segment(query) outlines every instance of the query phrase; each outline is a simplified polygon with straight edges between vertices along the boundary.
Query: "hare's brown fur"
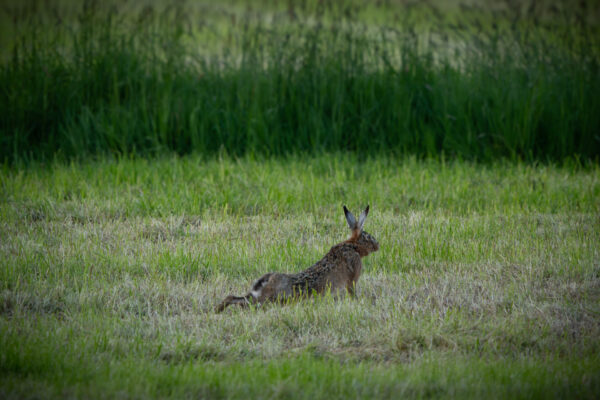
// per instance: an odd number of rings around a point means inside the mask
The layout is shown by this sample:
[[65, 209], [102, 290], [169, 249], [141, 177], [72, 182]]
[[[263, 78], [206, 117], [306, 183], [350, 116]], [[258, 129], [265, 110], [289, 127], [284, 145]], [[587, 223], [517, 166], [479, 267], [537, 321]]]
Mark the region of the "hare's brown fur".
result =
[[354, 297], [354, 290], [361, 273], [362, 267], [361, 258], [379, 249], [379, 245], [373, 237], [362, 229], [365, 220], [369, 210], [368, 206], [357, 221], [344, 205], [345, 215], [352, 234], [349, 239], [332, 247], [328, 253], [318, 262], [304, 271], [295, 274], [273, 273], [265, 274], [254, 283], [249, 293], [244, 296], [236, 296], [230, 295], [217, 306], [216, 311], [220, 312], [233, 303], [244, 307], [250, 304], [260, 304], [265, 302], [284, 301], [291, 298], [308, 296], [314, 293], [321, 294], [329, 290], [334, 295], [345, 290]]

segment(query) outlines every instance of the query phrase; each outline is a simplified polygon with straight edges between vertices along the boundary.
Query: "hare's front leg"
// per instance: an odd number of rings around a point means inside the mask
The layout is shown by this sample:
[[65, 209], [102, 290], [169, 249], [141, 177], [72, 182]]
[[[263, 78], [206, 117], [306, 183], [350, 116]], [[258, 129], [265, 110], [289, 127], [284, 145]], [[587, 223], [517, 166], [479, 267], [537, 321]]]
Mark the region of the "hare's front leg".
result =
[[354, 281], [350, 281], [346, 287], [347, 291], [351, 298], [356, 298], [356, 282]]

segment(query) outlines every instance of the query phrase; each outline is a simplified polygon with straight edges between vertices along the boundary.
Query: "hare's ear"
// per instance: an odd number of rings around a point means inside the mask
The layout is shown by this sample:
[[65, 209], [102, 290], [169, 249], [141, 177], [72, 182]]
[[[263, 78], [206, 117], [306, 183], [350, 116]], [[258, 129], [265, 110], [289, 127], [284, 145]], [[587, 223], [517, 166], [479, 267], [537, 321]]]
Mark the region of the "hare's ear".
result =
[[360, 229], [362, 231], [364, 224], [364, 223], [369, 212], [369, 205], [367, 205], [366, 209], [360, 214], [358, 222], [358, 229]]
[[357, 228], [357, 223], [356, 219], [353, 214], [349, 211], [345, 205], [343, 207], [345, 215], [348, 225], [351, 230], [353, 230]]

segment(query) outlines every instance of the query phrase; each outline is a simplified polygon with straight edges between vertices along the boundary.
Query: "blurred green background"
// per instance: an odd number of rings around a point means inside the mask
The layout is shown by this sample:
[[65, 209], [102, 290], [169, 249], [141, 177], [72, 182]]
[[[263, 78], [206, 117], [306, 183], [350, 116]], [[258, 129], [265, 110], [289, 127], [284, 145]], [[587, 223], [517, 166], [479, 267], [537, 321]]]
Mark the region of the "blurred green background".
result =
[[483, 161], [502, 159], [534, 161], [596, 160], [600, 151], [600, 97], [598, 5], [594, 2], [444, 1], [249, 1], [191, 2], [162, 0], [155, 2], [48, 1], [4, 2], [1, 13], [0, 120], [0, 159], [7, 163], [27, 163], [32, 160], [75, 159], [105, 155], [212, 154], [281, 156], [349, 151], [361, 156], [382, 154], [456, 158]]

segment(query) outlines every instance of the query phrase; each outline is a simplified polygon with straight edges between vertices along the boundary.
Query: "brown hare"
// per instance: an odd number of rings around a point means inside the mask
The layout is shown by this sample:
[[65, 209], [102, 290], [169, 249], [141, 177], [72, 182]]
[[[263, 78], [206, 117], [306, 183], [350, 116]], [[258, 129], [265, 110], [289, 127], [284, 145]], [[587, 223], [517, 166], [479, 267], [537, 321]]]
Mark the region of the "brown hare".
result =
[[273, 273], [268, 273], [259, 278], [253, 285], [250, 292], [244, 296], [227, 296], [216, 308], [216, 312], [221, 312], [228, 306], [234, 304], [242, 306], [267, 302], [283, 301], [296, 297], [305, 297], [314, 293], [321, 294], [329, 290], [334, 294], [345, 289], [351, 296], [355, 295], [355, 286], [361, 273], [362, 267], [361, 258], [379, 249], [379, 244], [371, 235], [362, 229], [369, 211], [369, 206], [362, 212], [357, 221], [353, 214], [343, 205], [346, 220], [352, 233], [349, 239], [332, 247], [328, 253], [318, 262], [304, 271], [295, 274]]

